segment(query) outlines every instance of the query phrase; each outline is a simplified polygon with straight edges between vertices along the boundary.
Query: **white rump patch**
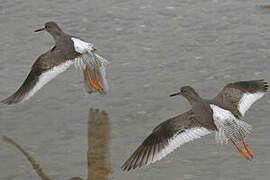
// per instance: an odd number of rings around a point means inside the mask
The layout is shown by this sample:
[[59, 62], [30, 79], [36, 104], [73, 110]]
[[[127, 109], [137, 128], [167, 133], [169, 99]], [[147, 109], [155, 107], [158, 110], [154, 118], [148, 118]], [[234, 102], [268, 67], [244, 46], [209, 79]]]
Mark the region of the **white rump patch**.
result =
[[94, 50], [93, 48], [93, 44], [86, 42], [76, 38], [72, 37], [71, 39], [74, 43], [74, 48], [76, 52], [77, 50], [77, 52], [82, 54], [86, 53], [90, 51], [90, 52]]
[[201, 127], [202, 128], [193, 128], [186, 130], [183, 131], [185, 132], [179, 132], [179, 135], [177, 132], [175, 136], [168, 140], [168, 144], [166, 145], [164, 149], [162, 149], [159, 153], [155, 154], [152, 161], [149, 161], [147, 165], [151, 163], [153, 163], [161, 159], [185, 143], [192, 141], [201, 137], [202, 136], [212, 133], [211, 132], [205, 128]]
[[26, 101], [27, 100], [31, 97], [38, 91], [47, 83], [53, 79], [58, 75], [67, 70], [73, 63], [74, 62], [70, 60], [63, 63], [60, 65], [56, 66], [49, 70], [41, 74], [38, 81], [31, 91], [26, 95], [22, 101]]
[[[212, 104], [210, 104], [210, 106], [213, 111], [213, 117], [215, 122], [215, 118], [216, 119], [220, 120], [214, 123], [217, 125], [219, 125], [220, 121], [226, 119], [235, 119], [235, 116], [229, 111], [219, 107], [219, 106]], [[216, 124], [217, 123], [219, 124]]]
[[213, 116], [214, 122], [217, 127], [219, 131], [217, 132], [216, 133], [216, 142], [221, 144], [229, 142], [228, 141], [228, 139], [231, 139], [235, 141], [235, 142], [240, 141], [245, 138], [247, 134], [251, 132], [252, 126], [247, 123], [241, 120], [236, 119], [234, 115], [229, 111], [219, 107], [213, 104], [210, 104], [211, 109], [212, 107], [213, 112]]
[[82, 70], [86, 68], [87, 65], [90, 68], [100, 67], [105, 65], [109, 64], [109, 60], [108, 62], [106, 59], [95, 53], [94, 49], [93, 44], [89, 43], [73, 37], [73, 38], [70, 39], [74, 42], [74, 50], [83, 55], [75, 59], [75, 67]]
[[243, 116], [244, 116], [246, 112], [254, 102], [263, 97], [265, 93], [263, 92], [258, 92], [256, 93], [252, 93], [254, 94], [248, 93], [244, 93], [242, 97], [239, 102], [238, 107], [239, 110], [242, 115]]

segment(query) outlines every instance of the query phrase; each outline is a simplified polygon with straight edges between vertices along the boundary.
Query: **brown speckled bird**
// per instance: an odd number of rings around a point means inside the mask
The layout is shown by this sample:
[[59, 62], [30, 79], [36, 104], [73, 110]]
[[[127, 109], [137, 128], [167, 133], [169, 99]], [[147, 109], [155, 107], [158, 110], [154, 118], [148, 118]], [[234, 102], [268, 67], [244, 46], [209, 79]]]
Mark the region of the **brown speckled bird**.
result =
[[84, 41], [76, 37], [67, 34], [54, 22], [46, 22], [44, 27], [35, 31], [36, 32], [45, 31], [49, 33], [53, 38], [55, 42], [54, 46], [44, 54], [40, 55], [33, 65], [30, 72], [25, 80], [19, 89], [13, 94], [9, 97], [1, 101], [2, 103], [7, 104], [16, 104], [27, 100], [31, 97], [37, 92], [46, 84], [53, 79], [58, 75], [67, 70], [70, 66], [74, 64], [79, 69], [83, 70], [84, 80], [84, 84], [86, 89], [88, 93], [97, 92], [104, 94], [108, 91], [108, 85], [105, 76], [105, 65], [108, 64], [108, 61], [96, 53], [96, 50], [92, 44]]
[[[179, 92], [169, 96], [174, 96], [181, 95], [187, 99], [191, 105], [192, 109], [182, 114], [167, 120], [158, 125], [123, 165], [122, 169], [127, 171], [153, 163], [161, 159], [185, 143], [194, 140], [211, 133], [212, 132], [216, 132], [216, 139], [217, 143], [227, 143], [228, 139], [246, 159], [250, 160], [253, 156], [245, 142], [245, 137], [251, 130], [251, 126], [242, 120], [246, 112], [254, 102], [261, 98], [266, 92], [268, 88], [268, 84], [263, 80], [256, 80], [252, 81], [244, 81], [227, 84], [216, 97], [210, 100], [203, 99], [199, 95], [192, 87], [188, 86], [182, 87]], [[248, 154], [248, 155], [236, 144], [242, 142]]]

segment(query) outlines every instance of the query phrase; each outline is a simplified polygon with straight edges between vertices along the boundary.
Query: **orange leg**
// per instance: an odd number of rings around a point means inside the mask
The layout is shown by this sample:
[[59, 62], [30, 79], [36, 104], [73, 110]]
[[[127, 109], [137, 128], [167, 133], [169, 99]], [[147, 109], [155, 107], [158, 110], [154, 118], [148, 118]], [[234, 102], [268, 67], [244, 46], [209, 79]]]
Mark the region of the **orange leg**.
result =
[[244, 140], [243, 139], [243, 144], [247, 152], [250, 156], [252, 158], [253, 158], [253, 154], [252, 153], [249, 149]]
[[237, 149], [246, 159], [250, 160], [250, 158], [246, 155], [247, 154], [243, 152], [242, 149], [239, 148], [235, 142], [231, 139], [232, 142]]
[[99, 80], [97, 72], [95, 68], [94, 69], [94, 70], [96, 78], [97, 83], [100, 89], [104, 89], [103, 88]]
[[85, 72], [86, 70], [86, 72], [91, 85], [98, 91], [99, 91], [99, 89], [93, 81], [90, 76], [89, 71], [88, 73], [88, 69], [87, 66]]

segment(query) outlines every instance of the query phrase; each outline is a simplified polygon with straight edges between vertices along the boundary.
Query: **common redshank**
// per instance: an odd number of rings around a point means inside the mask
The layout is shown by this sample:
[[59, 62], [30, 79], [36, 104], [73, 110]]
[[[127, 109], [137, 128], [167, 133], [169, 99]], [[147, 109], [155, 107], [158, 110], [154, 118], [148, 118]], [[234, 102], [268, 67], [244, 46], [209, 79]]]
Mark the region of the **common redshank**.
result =
[[[268, 88], [268, 83], [263, 80], [255, 80], [251, 81], [244, 81], [227, 84], [216, 97], [210, 100], [201, 98], [197, 92], [192, 87], [188, 86], [182, 87], [179, 92], [169, 96], [174, 96], [181, 95], [187, 99], [191, 105], [192, 109], [182, 114], [167, 120], [158, 125], [123, 165], [122, 169], [127, 171], [153, 163], [161, 159], [185, 143], [194, 140], [211, 133], [212, 132], [216, 132], [216, 139], [217, 143], [227, 143], [228, 139], [244, 157], [249, 160], [253, 157], [253, 155], [245, 142], [246, 135], [251, 132], [251, 125], [250, 125], [242, 120], [246, 112], [254, 102], [261, 98], [266, 92]], [[247, 154], [236, 144], [242, 143], [246, 150]]]
[[66, 70], [73, 64], [74, 64], [76, 68], [83, 70], [84, 81], [85, 87], [88, 93], [97, 92], [104, 94], [108, 91], [108, 84], [105, 76], [105, 65], [108, 64], [108, 61], [96, 53], [96, 50], [92, 44], [84, 41], [77, 37], [66, 34], [55, 22], [46, 22], [44, 27], [35, 31], [35, 32], [46, 31], [53, 37], [55, 44], [52, 48], [45, 53], [39, 56], [33, 65], [30, 72], [25, 80], [21, 86], [14, 94], [0, 102], [7, 104], [14, 104], [28, 100], [31, 97], [38, 91], [47, 83], [58, 75]]

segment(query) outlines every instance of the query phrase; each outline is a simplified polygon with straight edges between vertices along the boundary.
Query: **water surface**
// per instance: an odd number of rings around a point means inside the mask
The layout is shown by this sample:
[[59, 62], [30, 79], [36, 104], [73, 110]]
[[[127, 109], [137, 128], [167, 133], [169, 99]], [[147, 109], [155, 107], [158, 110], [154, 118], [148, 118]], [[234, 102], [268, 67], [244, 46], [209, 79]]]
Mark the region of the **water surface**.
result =
[[[84, 92], [82, 73], [72, 68], [52, 81], [27, 102], [13, 106], [0, 106], [0, 135], [5, 135], [13, 139], [39, 160], [52, 179], [69, 179], [73, 177], [87, 177], [88, 169], [86, 155], [88, 148], [88, 118], [89, 108], [97, 108], [107, 112], [111, 129], [108, 147], [110, 156], [110, 171], [108, 179], [133, 180], [143, 179], [148, 180], [164, 179], [177, 180], [181, 179], [204, 180], [214, 179], [223, 180], [256, 180], [270, 179], [270, 158], [269, 154], [270, 142], [270, 122], [269, 118], [270, 108], [270, 98], [268, 94], [251, 108], [245, 119], [254, 126], [254, 131], [248, 138], [248, 144], [256, 157], [249, 163], [230, 144], [222, 146], [216, 145], [213, 134], [185, 145], [159, 162], [148, 167], [127, 173], [120, 170], [122, 164], [158, 123], [187, 110], [190, 105], [182, 98], [168, 98], [169, 94], [176, 91], [183, 85], [192, 85], [204, 98], [212, 98], [227, 83], [241, 80], [262, 79], [270, 80], [270, 52], [270, 9], [260, 7], [270, 2], [264, 0], [180, 0], [147, 0], [87, 0], [69, 1], [59, 0], [51, 1], [31, 0], [27, 1], [19, 0], [1, 0], [0, 5], [0, 63], [0, 95], [1, 99], [9, 95], [18, 88], [26, 76], [34, 60], [53, 45], [51, 37], [46, 33], [34, 33], [33, 30], [42, 26], [46, 21], [55, 20], [67, 32], [92, 42], [103, 56], [112, 61], [106, 70], [111, 91], [107, 96], [89, 95]], [[13, 147], [0, 141], [0, 179], [19, 180], [23, 179], [34, 180], [39, 178], [23, 155]]]

